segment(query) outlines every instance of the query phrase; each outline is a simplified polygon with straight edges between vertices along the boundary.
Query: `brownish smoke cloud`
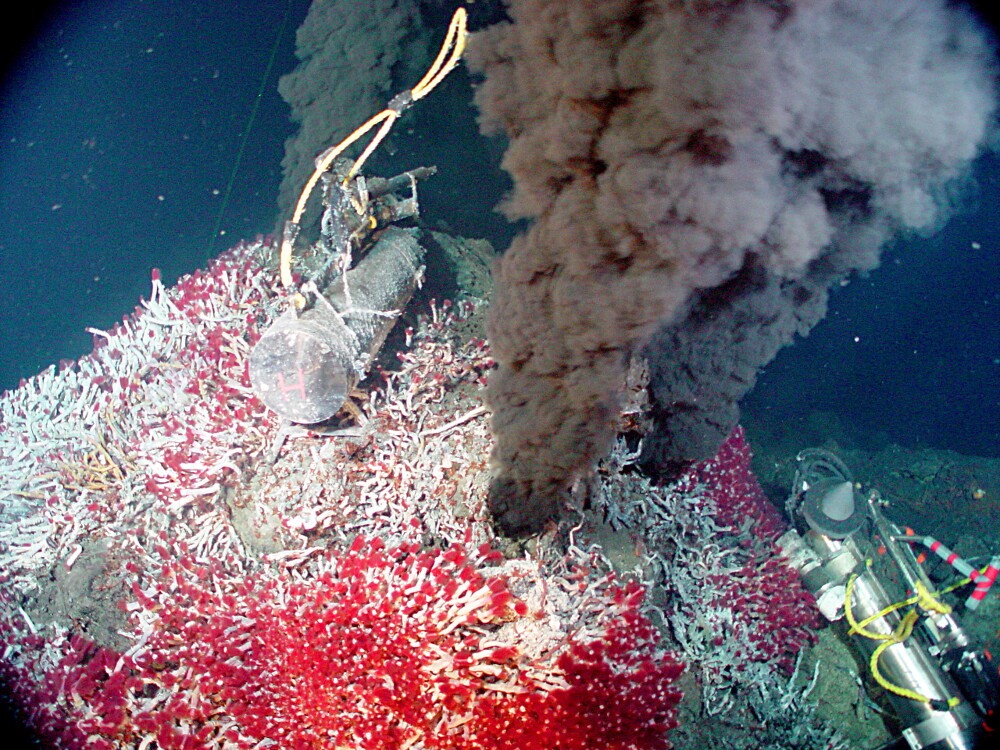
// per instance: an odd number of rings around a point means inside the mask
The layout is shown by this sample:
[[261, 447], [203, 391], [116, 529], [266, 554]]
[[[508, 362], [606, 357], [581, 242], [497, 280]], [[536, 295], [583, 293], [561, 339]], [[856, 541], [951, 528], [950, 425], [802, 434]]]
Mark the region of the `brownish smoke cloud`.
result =
[[757, 370], [797, 333], [804, 334], [824, 313], [829, 285], [877, 265], [880, 248], [898, 230], [932, 231], [948, 214], [943, 187], [961, 174], [983, 143], [995, 107], [993, 53], [973, 21], [941, 0], [510, 0], [510, 22], [475, 35], [469, 62], [486, 77], [476, 96], [485, 130], [506, 132], [510, 143], [503, 164], [516, 183], [504, 208], [509, 217], [533, 219], [530, 229], [514, 241], [499, 266], [489, 337], [499, 368], [489, 387], [497, 444], [493, 458], [499, 475], [490, 499], [502, 525], [512, 532], [530, 531], [558, 512], [568, 487], [591, 470], [610, 445], [626, 359], [643, 345], [651, 361], [657, 433], [646, 445], [646, 460], [662, 464], [711, 454], [738, 418], [737, 401], [753, 384]]

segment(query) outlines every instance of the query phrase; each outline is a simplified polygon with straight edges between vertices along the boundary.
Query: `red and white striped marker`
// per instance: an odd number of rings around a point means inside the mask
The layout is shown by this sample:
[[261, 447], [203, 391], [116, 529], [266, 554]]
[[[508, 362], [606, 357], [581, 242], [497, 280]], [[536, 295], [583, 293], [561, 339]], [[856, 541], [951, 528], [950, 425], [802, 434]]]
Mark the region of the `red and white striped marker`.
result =
[[977, 585], [964, 604], [967, 609], [974, 610], [986, 596], [988, 592], [1000, 573], [1000, 555], [994, 556], [982, 572], [931, 536], [915, 537], [911, 529], [907, 529], [907, 536], [899, 538], [912, 542], [923, 544], [961, 574], [967, 577]]

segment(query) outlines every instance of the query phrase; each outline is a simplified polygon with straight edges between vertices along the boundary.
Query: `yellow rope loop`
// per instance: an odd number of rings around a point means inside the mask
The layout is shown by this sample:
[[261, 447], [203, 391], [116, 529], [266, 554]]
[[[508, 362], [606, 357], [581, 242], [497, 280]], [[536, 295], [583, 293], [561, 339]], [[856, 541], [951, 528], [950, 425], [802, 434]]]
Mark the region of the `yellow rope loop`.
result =
[[424, 97], [444, 79], [458, 63], [465, 49], [467, 38], [466, 18], [466, 9], [459, 7], [452, 17], [446, 37], [436, 58], [422, 79], [409, 91], [394, 97], [389, 106], [383, 113], [387, 119], [381, 128], [356, 161], [347, 175], [346, 180], [352, 179], [360, 170], [363, 164], [386, 135], [398, 117], [414, 102]]
[[[394, 97], [387, 108], [372, 117], [341, 142], [326, 151], [317, 159], [315, 169], [303, 188], [289, 223], [297, 227], [305, 210], [309, 197], [323, 173], [327, 171], [337, 157], [377, 125], [381, 126], [344, 178], [346, 183], [356, 176], [365, 162], [385, 137], [399, 116], [415, 101], [424, 97], [444, 79], [458, 63], [465, 49], [467, 38], [467, 15], [464, 8], [459, 8], [452, 17], [446, 37], [436, 58], [422, 79], [409, 91]], [[279, 263], [281, 284], [288, 289], [292, 284], [291, 261], [294, 238], [286, 231], [282, 241]]]
[[850, 626], [848, 635], [858, 634], [872, 640], [886, 640], [892, 637], [891, 634], [882, 634], [867, 630], [867, 626], [876, 620], [881, 618], [890, 612], [905, 605], [905, 603], [898, 603], [890, 606], [858, 622], [853, 612], [852, 603], [853, 590], [859, 575], [854, 573], [848, 580], [845, 593], [845, 616]]
[[916, 610], [910, 610], [903, 618], [893, 633], [885, 637], [885, 641], [878, 646], [873, 652], [870, 659], [870, 669], [874, 678], [878, 684], [888, 691], [900, 696], [923, 702], [929, 702], [928, 698], [916, 692], [890, 682], [882, 675], [879, 666], [879, 661], [883, 652], [891, 646], [901, 643], [908, 638], [919, 616]]
[[[443, 80], [457, 64], [464, 52], [467, 40], [466, 13], [465, 8], [459, 8], [452, 17], [446, 37], [437, 57], [423, 78], [412, 89], [413, 100], [418, 100], [427, 94]], [[450, 48], [452, 52], [446, 63], [443, 61]]]
[[892, 612], [917, 603], [924, 611], [942, 614], [947, 614], [952, 611], [951, 607], [940, 601], [935, 593], [930, 591], [921, 581], [917, 581], [915, 587], [915, 595], [890, 605], [859, 622], [855, 618], [851, 609], [851, 601], [854, 584], [859, 575], [855, 574], [849, 579], [845, 594], [845, 614], [850, 626], [849, 635], [859, 634], [872, 640], [891, 640], [891, 635], [875, 633], [866, 629], [868, 625]]
[[915, 598], [917, 603], [927, 612], [934, 612], [940, 614], [948, 614], [952, 611], [951, 607], [938, 599], [936, 594], [928, 589], [922, 581], [916, 580], [915, 587], [916, 594]]
[[401, 113], [393, 109], [385, 109], [382, 114], [385, 116], [383, 124], [355, 162], [345, 178], [345, 182], [354, 178], [360, 171], [361, 166], [363, 165], [388, 133]]
[[889, 647], [902, 643], [909, 638], [915, 625], [919, 618], [919, 612], [915, 609], [910, 609], [887, 641], [880, 644], [873, 652], [870, 659], [870, 669], [875, 680], [884, 689], [897, 695], [915, 701], [931, 704], [939, 710], [946, 708], [954, 708], [961, 700], [954, 695], [943, 700], [935, 699], [891, 682], [882, 675], [879, 665], [881, 656]]
[[[372, 143], [376, 145], [384, 137], [395, 118], [390, 110], [385, 110], [371, 118], [336, 146], [327, 150], [317, 159], [315, 169], [303, 188], [293, 213], [290, 223], [297, 226], [300, 222], [310, 195], [323, 174], [327, 172], [337, 157], [352, 145], [373, 127], [383, 120], [387, 120], [387, 125], [383, 127]], [[287, 288], [292, 285], [291, 262], [293, 240], [287, 236], [282, 241], [280, 260], [281, 284]], [[371, 143], [366, 151], [372, 148]]]
[[916, 701], [951, 708], [960, 703], [959, 699], [953, 696], [944, 701], [937, 700], [891, 682], [885, 678], [880, 669], [880, 657], [891, 646], [902, 643], [909, 638], [920, 615], [916, 608], [910, 609], [891, 633], [883, 634], [867, 630], [866, 626], [875, 620], [903, 607], [919, 603], [926, 611], [947, 612], [951, 609], [938, 601], [920, 580], [916, 584], [916, 595], [905, 600], [888, 606], [859, 622], [854, 616], [851, 604], [854, 585], [859, 576], [855, 574], [848, 579], [845, 595], [845, 615], [850, 625], [849, 635], [857, 634], [870, 639], [882, 641], [871, 654], [869, 665], [873, 678], [884, 689], [896, 695]]
[[914, 603], [915, 599], [911, 598], [906, 600], [900, 601], [890, 605], [864, 619], [859, 623], [857, 623], [857, 630], [852, 629], [851, 634], [857, 633], [869, 638], [877, 640], [885, 640], [891, 638], [891, 635], [874, 633], [866, 630], [867, 626], [877, 620], [885, 617], [892, 612], [899, 610]]

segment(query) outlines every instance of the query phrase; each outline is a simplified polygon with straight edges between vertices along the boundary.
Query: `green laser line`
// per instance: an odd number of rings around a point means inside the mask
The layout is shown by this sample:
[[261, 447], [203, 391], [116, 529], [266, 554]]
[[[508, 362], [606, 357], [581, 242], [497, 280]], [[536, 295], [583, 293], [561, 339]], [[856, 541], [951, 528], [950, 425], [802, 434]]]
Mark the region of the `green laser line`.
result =
[[267, 65], [255, 98], [252, 109], [245, 128], [229, 180], [224, 192], [222, 201], [208, 246], [208, 259], [214, 256], [215, 243], [221, 229], [222, 223], [251, 132], [257, 115], [262, 97], [273, 67], [285, 27], [289, 18], [293, 0], [288, 0], [284, 14], [271, 50]]

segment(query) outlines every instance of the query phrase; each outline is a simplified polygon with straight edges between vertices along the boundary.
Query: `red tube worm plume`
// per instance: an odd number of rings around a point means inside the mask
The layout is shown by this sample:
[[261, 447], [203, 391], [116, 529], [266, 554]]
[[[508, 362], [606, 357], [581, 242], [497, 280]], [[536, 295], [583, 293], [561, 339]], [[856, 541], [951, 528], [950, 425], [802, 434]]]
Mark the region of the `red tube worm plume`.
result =
[[19, 711], [19, 718], [43, 747], [70, 750], [109, 750], [117, 746], [107, 738], [116, 735], [128, 722], [128, 698], [144, 686], [119, 653], [99, 646], [79, 635], [60, 635], [48, 640], [40, 635], [23, 635], [12, 622], [2, 621], [0, 625], [0, 646], [5, 656], [0, 662], [0, 690]]
[[[608, 580], [579, 589], [600, 599], [589, 616], [531, 657], [521, 638], [524, 628], [552, 615], [532, 612], [511, 593], [505, 578], [482, 571], [503, 561], [486, 547], [471, 553], [460, 545], [428, 552], [407, 544], [389, 550], [378, 540], [358, 539], [348, 551], [321, 560], [315, 575], [264, 573], [241, 579], [219, 565], [207, 568], [185, 561], [169, 564], [154, 588], [136, 591], [146, 641], [131, 657], [98, 651], [50, 670], [43, 683], [60, 687], [45, 699], [72, 725], [89, 735], [87, 748], [157, 747], [161, 750], [264, 747], [299, 748], [510, 750], [654, 749], [670, 747], [666, 739], [680, 695], [670, 685], [683, 668], [657, 649], [658, 633], [640, 611], [644, 590], [636, 583], [620, 585]], [[61, 738], [80, 737], [79, 731], [61, 731]], [[83, 747], [74, 741], [58, 743], [59, 747]]]
[[757, 542], [751, 545], [754, 552], [742, 569], [710, 580], [718, 601], [737, 613], [737, 628], [742, 629], [747, 649], [741, 656], [751, 661], [774, 661], [790, 672], [801, 646], [815, 643], [822, 620], [812, 595], [805, 590], [796, 571], [788, 565], [774, 541], [785, 531], [785, 523], [778, 511], [768, 499], [751, 469], [752, 454], [742, 427], [736, 427], [714, 458], [697, 464], [682, 480], [692, 486], [702, 486], [715, 503], [717, 522], [735, 533], [747, 527]]
[[546, 692], [536, 691], [498, 699], [487, 697], [480, 700], [475, 711], [475, 730], [467, 743], [455, 747], [510, 749], [559, 748], [563, 750], [669, 748], [665, 733], [675, 726], [674, 708], [682, 695], [670, 685], [684, 668], [669, 658], [657, 657], [654, 648], [659, 636], [652, 624], [639, 611], [643, 596], [643, 588], [633, 583], [612, 591], [614, 604], [624, 608], [599, 640], [588, 642], [575, 642], [557, 658], [555, 665], [565, 681], [565, 688]]
[[770, 542], [775, 540], [785, 531], [786, 525], [779, 512], [766, 496], [751, 468], [752, 453], [743, 428], [737, 425], [712, 459], [698, 463], [688, 475], [689, 481], [701, 483], [715, 502], [717, 509], [717, 521], [734, 530], [738, 530], [748, 519], [752, 520], [751, 531], [756, 537]]

